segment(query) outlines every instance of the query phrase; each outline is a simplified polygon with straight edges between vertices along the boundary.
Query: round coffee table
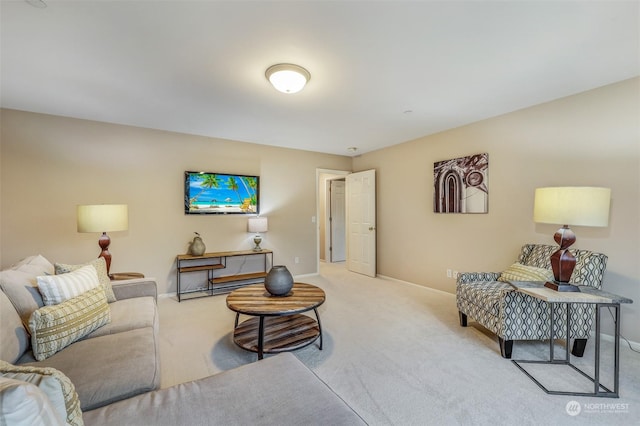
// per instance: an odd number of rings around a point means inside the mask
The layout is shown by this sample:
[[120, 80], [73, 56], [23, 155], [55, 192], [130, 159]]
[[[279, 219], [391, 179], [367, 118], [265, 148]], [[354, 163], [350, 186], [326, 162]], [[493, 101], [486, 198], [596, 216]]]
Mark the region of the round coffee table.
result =
[[[267, 292], [263, 284], [255, 284], [236, 289], [228, 295], [226, 301], [228, 308], [237, 313], [234, 328], [234, 341], [240, 348], [258, 353], [258, 359], [262, 359], [264, 353], [275, 353], [294, 350], [304, 347], [320, 339], [319, 347], [322, 351], [322, 330], [317, 309], [325, 300], [325, 292], [318, 287], [304, 283], [294, 283], [292, 290], [287, 296], [274, 296]], [[240, 314], [248, 315], [254, 317], [238, 324]], [[301, 314], [310, 310], [314, 311], [316, 319]]]

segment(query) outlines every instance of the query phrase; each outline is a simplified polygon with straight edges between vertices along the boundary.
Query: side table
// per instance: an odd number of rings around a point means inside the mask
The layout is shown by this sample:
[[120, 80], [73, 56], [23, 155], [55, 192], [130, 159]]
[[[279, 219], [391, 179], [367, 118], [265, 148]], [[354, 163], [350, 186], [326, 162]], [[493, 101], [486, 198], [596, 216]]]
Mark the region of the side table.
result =
[[[560, 292], [544, 287], [543, 283], [521, 282], [512, 284], [521, 292], [549, 303], [550, 313], [549, 361], [529, 360], [513, 360], [512, 362], [542, 389], [548, 394], [561, 395], [606, 397], [619, 398], [619, 349], [620, 327], [620, 303], [634, 303], [631, 299], [603, 291], [587, 286], [580, 286], [580, 292]], [[595, 355], [594, 378], [570, 362], [570, 304], [583, 303], [596, 305]], [[520, 365], [525, 363], [548, 364], [560, 364], [567, 365], [591, 381], [594, 385], [594, 392], [574, 392], [549, 390]], [[611, 308], [615, 309], [614, 320], [615, 331], [614, 342], [614, 386], [612, 391], [600, 383], [600, 368], [601, 312], [603, 308]], [[555, 331], [554, 304], [566, 304], [566, 328], [565, 355], [564, 359], [554, 359], [554, 341]]]
[[125, 280], [143, 278], [145, 277], [144, 274], [136, 272], [122, 272], [118, 273], [115, 273], [109, 274], [110, 279], [113, 281]]

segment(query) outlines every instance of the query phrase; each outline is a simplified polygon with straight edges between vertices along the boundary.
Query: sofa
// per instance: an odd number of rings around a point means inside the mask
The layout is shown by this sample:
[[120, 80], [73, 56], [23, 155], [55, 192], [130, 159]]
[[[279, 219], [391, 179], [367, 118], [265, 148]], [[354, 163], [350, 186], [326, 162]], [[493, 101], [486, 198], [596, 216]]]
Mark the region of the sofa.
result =
[[[542, 282], [553, 279], [550, 257], [559, 247], [540, 244], [525, 244], [522, 248], [516, 262], [501, 272], [465, 272], [458, 275], [456, 289], [456, 298], [461, 326], [466, 327], [469, 316], [498, 337], [501, 355], [505, 358], [511, 358], [514, 340], [546, 340], [550, 338], [550, 313], [548, 304], [524, 293], [517, 291], [517, 281], [538, 281]], [[608, 259], [606, 255], [586, 250], [570, 249], [576, 260], [576, 265], [569, 282], [581, 286], [590, 286], [600, 290]], [[587, 340], [590, 336], [595, 314], [595, 306], [588, 304], [572, 304], [570, 311], [571, 319], [570, 337], [573, 341], [572, 355], [579, 357], [583, 356]], [[566, 321], [559, 321], [554, 334], [554, 339], [564, 339], [566, 335]], [[558, 318], [566, 318], [566, 307], [556, 305], [554, 315]]]
[[[29, 257], [0, 273], [0, 424], [56, 425], [60, 424], [83, 425], [269, 424], [366, 424], [351, 408], [291, 353], [286, 353], [202, 379], [160, 390], [159, 325], [156, 281], [151, 278], [110, 281], [102, 258], [82, 265], [52, 264], [40, 255]], [[46, 281], [63, 282], [72, 288], [78, 280], [82, 284], [81, 273], [87, 273], [94, 287], [77, 295], [70, 290], [69, 298], [47, 306], [53, 297], [46, 289]], [[42, 328], [39, 320], [50, 316], [63, 311], [50, 328]], [[90, 324], [81, 334], [69, 339], [85, 322]], [[95, 269], [100, 285], [93, 282]], [[60, 340], [47, 341], [51, 334]]]

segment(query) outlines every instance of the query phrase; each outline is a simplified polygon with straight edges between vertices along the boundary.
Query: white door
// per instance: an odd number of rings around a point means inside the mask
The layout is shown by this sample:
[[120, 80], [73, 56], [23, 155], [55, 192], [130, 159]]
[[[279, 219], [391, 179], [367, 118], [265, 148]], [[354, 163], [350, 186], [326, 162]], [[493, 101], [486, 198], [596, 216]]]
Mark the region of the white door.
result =
[[346, 189], [347, 211], [346, 215], [347, 231], [347, 268], [351, 271], [374, 277], [376, 276], [376, 200], [375, 169], [351, 174], [346, 177]]
[[346, 213], [345, 208], [345, 179], [330, 181], [330, 198], [330, 215], [329, 219], [330, 233], [329, 249], [330, 251], [330, 262], [341, 262], [346, 260], [346, 254], [345, 245], [346, 241], [345, 234], [345, 217]]

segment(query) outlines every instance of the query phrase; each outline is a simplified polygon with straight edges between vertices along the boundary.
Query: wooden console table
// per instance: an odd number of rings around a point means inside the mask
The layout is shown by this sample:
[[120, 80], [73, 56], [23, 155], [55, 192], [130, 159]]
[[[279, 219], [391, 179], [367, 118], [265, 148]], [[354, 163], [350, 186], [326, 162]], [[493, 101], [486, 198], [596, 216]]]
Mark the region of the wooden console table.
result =
[[[218, 252], [206, 253], [200, 256], [194, 256], [186, 254], [177, 256], [177, 295], [179, 303], [183, 294], [196, 293], [204, 293], [200, 297], [211, 296], [217, 294], [227, 293], [240, 287], [258, 282], [263, 281], [267, 274], [269, 267], [273, 265], [273, 252], [267, 249], [258, 251], [253, 250]], [[254, 256], [264, 256], [264, 260], [262, 265], [262, 269], [258, 271], [238, 274], [216, 275], [214, 271], [226, 269], [227, 265], [227, 259], [241, 256], [243, 257]], [[201, 272], [203, 271], [207, 273], [207, 277], [205, 285], [196, 289], [184, 290], [181, 285], [181, 275], [185, 273], [196, 272]]]

